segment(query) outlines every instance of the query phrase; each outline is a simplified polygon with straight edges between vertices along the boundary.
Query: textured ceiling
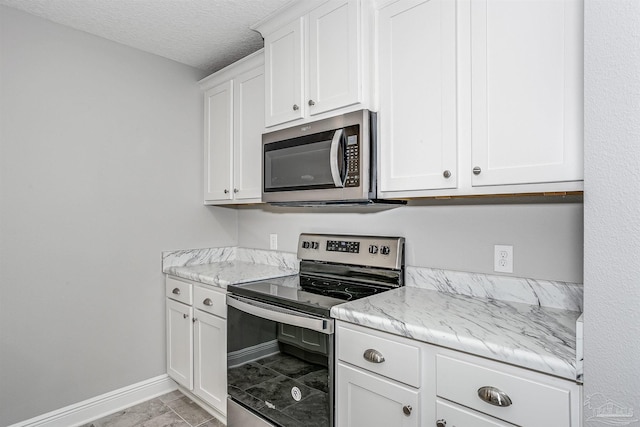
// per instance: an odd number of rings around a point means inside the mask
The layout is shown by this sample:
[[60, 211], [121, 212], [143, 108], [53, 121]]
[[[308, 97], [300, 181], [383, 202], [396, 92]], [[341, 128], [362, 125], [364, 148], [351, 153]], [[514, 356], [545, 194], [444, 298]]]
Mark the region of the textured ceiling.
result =
[[261, 48], [263, 44], [261, 36], [248, 28], [291, 0], [0, 0], [0, 4], [25, 11], [31, 14], [126, 45], [210, 72], [215, 71]]

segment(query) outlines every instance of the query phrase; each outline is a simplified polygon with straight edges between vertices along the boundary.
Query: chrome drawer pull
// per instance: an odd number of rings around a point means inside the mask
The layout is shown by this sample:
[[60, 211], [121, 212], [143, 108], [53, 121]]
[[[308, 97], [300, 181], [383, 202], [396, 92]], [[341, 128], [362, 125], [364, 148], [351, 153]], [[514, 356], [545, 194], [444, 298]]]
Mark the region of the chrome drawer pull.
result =
[[484, 401], [492, 405], [502, 407], [507, 407], [512, 405], [512, 401], [506, 393], [502, 391], [497, 388], [490, 386], [485, 386], [478, 389], [478, 396]]
[[364, 353], [363, 355], [364, 359], [370, 362], [375, 363], [381, 363], [385, 361], [385, 359], [382, 354], [378, 351], [374, 349], [367, 349]]
[[174, 288], [172, 291], [172, 293], [176, 295], [180, 295], [181, 293], [180, 289], [178, 288]]
[[210, 298], [206, 298], [203, 302], [204, 305], [209, 306], [213, 306], [213, 303], [211, 299]]
[[410, 405], [406, 405], [404, 406], [403, 407], [403, 411], [404, 415], [409, 416], [411, 415], [412, 411], [412, 406]]

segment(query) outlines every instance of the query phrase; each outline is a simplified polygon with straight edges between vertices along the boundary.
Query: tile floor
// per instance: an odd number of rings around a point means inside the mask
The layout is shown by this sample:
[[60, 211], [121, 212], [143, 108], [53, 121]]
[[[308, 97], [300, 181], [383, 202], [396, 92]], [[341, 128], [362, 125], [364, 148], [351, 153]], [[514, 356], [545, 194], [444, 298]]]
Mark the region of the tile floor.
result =
[[223, 424], [180, 392], [176, 391], [160, 396], [86, 424], [80, 427], [223, 427]]

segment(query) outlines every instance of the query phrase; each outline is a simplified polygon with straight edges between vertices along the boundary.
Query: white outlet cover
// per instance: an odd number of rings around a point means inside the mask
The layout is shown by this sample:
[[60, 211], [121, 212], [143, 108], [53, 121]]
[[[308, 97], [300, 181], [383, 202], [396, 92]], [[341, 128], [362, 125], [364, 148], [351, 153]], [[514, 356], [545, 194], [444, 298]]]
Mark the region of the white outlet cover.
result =
[[497, 272], [509, 273], [513, 273], [513, 245], [494, 245], [494, 271]]

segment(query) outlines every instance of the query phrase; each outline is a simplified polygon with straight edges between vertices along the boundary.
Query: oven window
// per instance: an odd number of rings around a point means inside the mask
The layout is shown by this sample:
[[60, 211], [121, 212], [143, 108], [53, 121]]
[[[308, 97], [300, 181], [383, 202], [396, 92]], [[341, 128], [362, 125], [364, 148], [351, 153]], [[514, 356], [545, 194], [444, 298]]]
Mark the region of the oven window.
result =
[[278, 426], [289, 427], [309, 426], [314, 427], [331, 427], [333, 394], [330, 364], [333, 347], [333, 336], [260, 318], [233, 308], [228, 307], [228, 393], [231, 399]]

